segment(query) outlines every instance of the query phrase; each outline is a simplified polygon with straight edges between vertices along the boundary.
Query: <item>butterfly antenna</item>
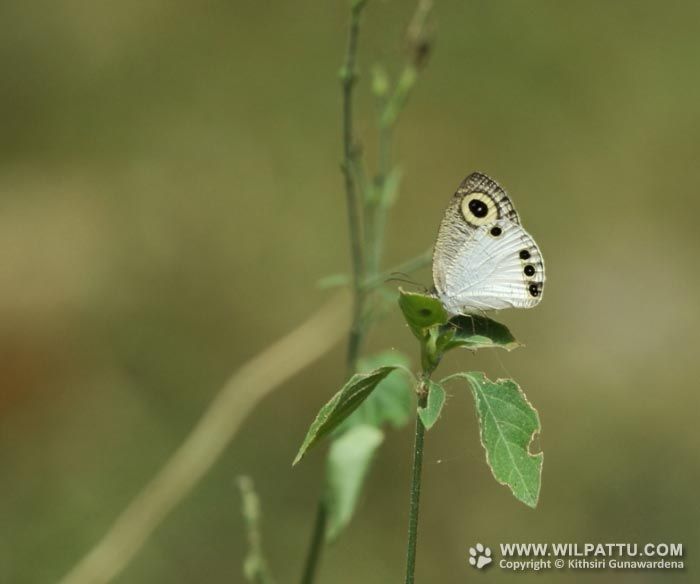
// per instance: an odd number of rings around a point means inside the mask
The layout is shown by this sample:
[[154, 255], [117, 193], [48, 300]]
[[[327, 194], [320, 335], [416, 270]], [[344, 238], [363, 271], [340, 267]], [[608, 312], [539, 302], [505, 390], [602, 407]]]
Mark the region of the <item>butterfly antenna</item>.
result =
[[[412, 286], [416, 288], [423, 288], [422, 284], [411, 279], [409, 275], [401, 272], [393, 272], [391, 275], [392, 277], [386, 279], [385, 282], [401, 282]], [[402, 277], [396, 277], [398, 276], [404, 276]]]

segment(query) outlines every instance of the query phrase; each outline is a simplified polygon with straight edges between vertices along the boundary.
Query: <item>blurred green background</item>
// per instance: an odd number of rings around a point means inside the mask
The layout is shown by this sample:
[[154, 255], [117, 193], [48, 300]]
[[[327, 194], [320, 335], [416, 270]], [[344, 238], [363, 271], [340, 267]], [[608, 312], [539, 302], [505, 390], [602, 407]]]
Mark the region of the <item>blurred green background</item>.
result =
[[[0, 5], [0, 332], [0, 583], [55, 582], [104, 533], [113, 519], [181, 441], [230, 372], [305, 318], [329, 295], [315, 286], [320, 277], [348, 269], [348, 251], [340, 161], [338, 69], [345, 46], [347, 2], [145, 1], [97, 3], [4, 0]], [[471, 368], [518, 379], [541, 414], [545, 460], [540, 506], [533, 512], [495, 483], [485, 463], [469, 391], [454, 386], [442, 422], [428, 434], [417, 576], [419, 582], [525, 581], [651, 582], [693, 578], [700, 539], [697, 322], [700, 116], [700, 7], [697, 3], [438, 0], [436, 48], [398, 128], [396, 151], [405, 175], [401, 196], [389, 222], [387, 261], [390, 266], [429, 247], [449, 197], [464, 175], [478, 168], [502, 180], [547, 259], [548, 281], [543, 303], [535, 310], [498, 315], [529, 346], [513, 353], [451, 353], [443, 371]], [[240, 582], [245, 543], [234, 479], [240, 472], [253, 475], [263, 502], [265, 545], [280, 583], [298, 581], [323, 467], [319, 450], [292, 472], [290, 464], [311, 417], [345, 377], [341, 346], [261, 403], [213, 471], [168, 519], [117, 581], [121, 583]], [[390, 434], [375, 464], [355, 522], [325, 556], [320, 583], [399, 582], [403, 579], [411, 429]], [[492, 545], [502, 542], [682, 542], [687, 550], [684, 572], [475, 573], [466, 561], [468, 548], [478, 541]], [[395, 72], [413, 2], [370, 0], [361, 35], [358, 128], [370, 154], [373, 150], [373, 103], [367, 84], [371, 64], [381, 61]], [[415, 356], [415, 344], [396, 312], [370, 336], [368, 351], [395, 347]], [[429, 286], [428, 269], [415, 276]]]

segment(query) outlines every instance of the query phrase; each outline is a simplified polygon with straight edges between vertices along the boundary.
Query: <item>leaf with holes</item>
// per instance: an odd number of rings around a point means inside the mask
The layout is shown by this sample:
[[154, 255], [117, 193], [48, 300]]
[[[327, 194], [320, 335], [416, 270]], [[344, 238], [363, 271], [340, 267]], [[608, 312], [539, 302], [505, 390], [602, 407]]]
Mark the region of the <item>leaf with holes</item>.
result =
[[398, 367], [392, 366], [385, 366], [365, 374], [354, 374], [340, 391], [335, 394], [321, 409], [312, 423], [293, 463], [294, 466], [302, 459], [306, 452], [324, 436], [333, 430], [351, 414], [372, 392], [383, 379]]
[[404, 315], [406, 321], [416, 337], [420, 339], [424, 339], [427, 329], [436, 325], [441, 325], [446, 323], [448, 319], [448, 315], [439, 299], [435, 297], [417, 293], [407, 292], [400, 289], [399, 305]]
[[489, 380], [482, 372], [461, 373], [450, 377], [463, 377], [469, 382], [475, 399], [480, 427], [481, 442], [486, 452], [487, 461], [497, 481], [508, 486], [516, 498], [531, 507], [536, 507], [540, 490], [543, 453], [531, 454], [529, 448], [534, 436], [541, 430], [537, 411], [533, 408], [516, 382], [510, 379]]

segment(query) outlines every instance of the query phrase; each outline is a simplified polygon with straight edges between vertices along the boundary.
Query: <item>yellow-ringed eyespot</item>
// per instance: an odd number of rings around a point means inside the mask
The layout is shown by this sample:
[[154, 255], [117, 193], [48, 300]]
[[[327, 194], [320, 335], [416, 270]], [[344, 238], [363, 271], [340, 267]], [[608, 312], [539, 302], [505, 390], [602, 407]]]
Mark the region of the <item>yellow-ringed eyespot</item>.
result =
[[489, 224], [495, 222], [498, 218], [498, 211], [495, 203], [492, 198], [484, 193], [478, 192], [473, 192], [464, 196], [461, 202], [461, 212], [465, 220], [473, 226], [480, 226]]

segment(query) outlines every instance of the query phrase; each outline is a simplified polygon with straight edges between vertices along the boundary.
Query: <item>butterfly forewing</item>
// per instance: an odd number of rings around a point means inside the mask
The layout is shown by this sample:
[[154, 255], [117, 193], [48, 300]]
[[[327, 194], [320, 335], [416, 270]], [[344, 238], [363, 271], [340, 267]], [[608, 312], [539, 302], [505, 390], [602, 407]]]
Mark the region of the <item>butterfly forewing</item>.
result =
[[507, 219], [515, 223], [520, 223], [519, 217], [509, 197], [504, 189], [494, 180], [482, 173], [478, 172], [474, 172], [465, 178], [458, 188], [455, 197], [461, 197], [475, 193], [482, 193], [494, 201], [497, 211], [497, 219]]

